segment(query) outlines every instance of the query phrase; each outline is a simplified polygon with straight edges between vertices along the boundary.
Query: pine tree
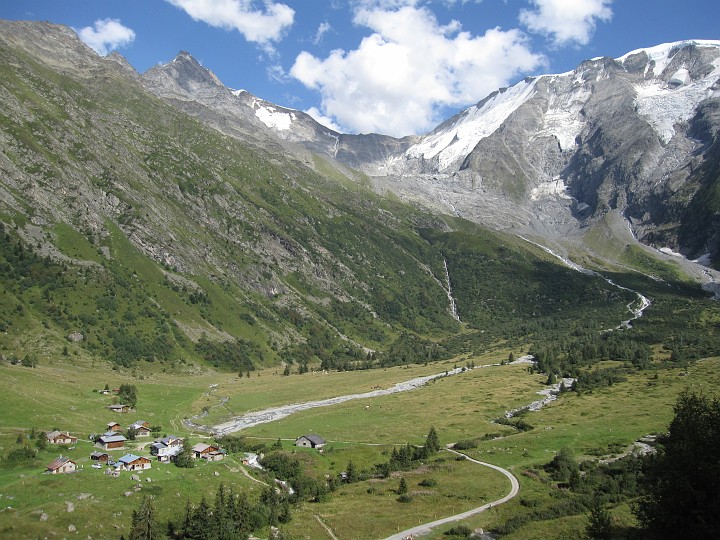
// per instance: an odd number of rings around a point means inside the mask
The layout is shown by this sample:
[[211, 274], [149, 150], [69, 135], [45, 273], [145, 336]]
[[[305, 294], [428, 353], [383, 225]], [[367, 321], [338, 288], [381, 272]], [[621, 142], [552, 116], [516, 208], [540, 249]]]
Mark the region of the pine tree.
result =
[[155, 540], [165, 538], [161, 525], [157, 521], [155, 510], [150, 498], [146, 496], [141, 503], [139, 509], [132, 514], [132, 524], [129, 537], [129, 540]]
[[434, 427], [431, 427], [425, 441], [425, 447], [430, 454], [435, 453], [439, 451], [441, 447], [438, 435]]
[[349, 461], [346, 470], [346, 476], [347, 474], [346, 481], [349, 483], [353, 483], [358, 481], [359, 479], [357, 471], [352, 461]]
[[407, 493], [408, 489], [407, 483], [404, 477], [401, 477], [398, 488], [397, 489], [397, 493], [398, 495], [402, 495]]

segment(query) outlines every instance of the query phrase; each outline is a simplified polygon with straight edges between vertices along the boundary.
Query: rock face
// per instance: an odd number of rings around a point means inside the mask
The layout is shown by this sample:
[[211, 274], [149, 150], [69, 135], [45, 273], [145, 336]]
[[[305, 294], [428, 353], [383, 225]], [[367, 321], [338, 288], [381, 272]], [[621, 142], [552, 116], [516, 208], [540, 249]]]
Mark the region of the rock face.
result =
[[295, 143], [315, 153], [326, 155], [372, 176], [378, 192], [391, 191], [408, 201], [422, 204], [436, 211], [459, 215], [489, 226], [556, 237], [582, 234], [583, 230], [613, 209], [623, 215], [640, 241], [678, 250], [691, 257], [720, 251], [720, 218], [712, 203], [718, 180], [718, 133], [720, 126], [720, 41], [685, 41], [634, 51], [621, 57], [588, 60], [569, 73], [528, 78], [511, 87], [498, 90], [421, 137], [394, 138], [382, 135], [347, 135], [325, 128], [303, 113], [273, 105], [243, 91], [231, 92], [184, 52], [168, 65], [155, 67], [142, 77], [148, 89], [190, 111], [200, 105], [211, 111], [204, 120], [229, 133], [241, 131], [240, 125], [253, 125], [255, 137], [273, 134], [281, 141]]

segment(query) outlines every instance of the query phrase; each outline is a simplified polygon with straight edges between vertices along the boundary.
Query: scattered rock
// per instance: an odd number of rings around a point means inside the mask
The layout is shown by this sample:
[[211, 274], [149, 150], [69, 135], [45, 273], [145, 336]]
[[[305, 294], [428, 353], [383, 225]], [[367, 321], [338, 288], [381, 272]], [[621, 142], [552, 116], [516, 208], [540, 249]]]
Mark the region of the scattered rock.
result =
[[146, 482], [150, 482], [153, 480], [149, 477], [147, 477], [146, 480]]
[[89, 498], [93, 496], [92, 495], [91, 493], [82, 493], [77, 496], [77, 500], [84, 500]]
[[72, 502], [66, 501], [65, 503], [67, 508], [67, 512], [69, 513], [74, 511], [75, 510], [75, 506]]
[[49, 518], [48, 514], [44, 512], [42, 512], [40, 516], [40, 521], [47, 521]]
[[68, 524], [68, 531], [72, 533], [77, 532], [77, 529], [75, 525], [74, 524], [70, 524], [69, 526]]
[[215, 471], [214, 474], [214, 476], [220, 476], [219, 472], [217, 471]]
[[84, 336], [82, 333], [78, 332], [74, 332], [68, 335], [68, 340], [72, 341], [73, 342], [78, 342], [84, 340]]
[[140, 481], [140, 477], [137, 475], [133, 474], [131, 477], [131, 480], [136, 481]]
[[128, 492], [124, 492], [123, 494], [125, 497], [129, 497], [133, 495], [133, 492], [131, 491], [126, 491]]

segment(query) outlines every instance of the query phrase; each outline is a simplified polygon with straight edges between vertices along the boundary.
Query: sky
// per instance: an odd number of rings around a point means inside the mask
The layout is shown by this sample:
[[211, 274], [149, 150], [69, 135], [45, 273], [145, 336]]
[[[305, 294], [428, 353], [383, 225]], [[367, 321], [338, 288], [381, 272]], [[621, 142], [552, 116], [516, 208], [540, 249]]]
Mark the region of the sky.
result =
[[447, 118], [503, 86], [509, 86], [527, 76], [570, 71], [586, 59], [602, 56], [617, 57], [636, 49], [687, 39], [720, 39], [720, 0], [475, 0], [0, 0], [0, 18], [48, 21], [73, 27], [83, 41], [101, 56], [117, 50], [141, 73], [157, 64], [170, 62], [181, 50], [191, 54], [230, 88], [245, 90], [275, 104], [307, 112], [325, 125], [345, 133], [380, 133], [398, 136], [427, 133]]

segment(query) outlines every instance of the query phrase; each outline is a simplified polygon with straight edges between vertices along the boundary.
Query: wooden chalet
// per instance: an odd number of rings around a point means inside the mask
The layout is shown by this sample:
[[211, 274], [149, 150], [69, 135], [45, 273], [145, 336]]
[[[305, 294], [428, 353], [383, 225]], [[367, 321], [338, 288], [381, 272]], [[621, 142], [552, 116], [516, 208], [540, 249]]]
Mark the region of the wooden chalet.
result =
[[123, 435], [115, 434], [111, 435], [105, 434], [97, 439], [96, 444], [105, 450], [119, 449], [124, 448], [125, 443], [126, 439]]
[[70, 435], [66, 432], [57, 431], [53, 431], [46, 434], [47, 439], [48, 443], [53, 444], [75, 444], [78, 439]]
[[106, 463], [109, 461], [110, 457], [108, 453], [102, 452], [97, 451], [92, 453], [91, 454], [90, 456], [91, 460], [96, 461], [100, 463]]
[[126, 454], [118, 460], [115, 466], [117, 470], [122, 470], [133, 471], [150, 469], [152, 463], [150, 459], [132, 454]]
[[226, 453], [217, 446], [210, 445], [203, 443], [198, 443], [192, 447], [193, 454], [196, 459], [205, 459], [208, 461], [220, 461], [225, 457]]
[[121, 431], [122, 427], [120, 423], [118, 422], [112, 421], [114, 422], [108, 422], [106, 426], [107, 427], [107, 431], [116, 432]]
[[60, 456], [49, 464], [48, 464], [47, 468], [47, 472], [54, 474], [70, 473], [77, 470], [77, 466], [76, 462], [67, 457]]

